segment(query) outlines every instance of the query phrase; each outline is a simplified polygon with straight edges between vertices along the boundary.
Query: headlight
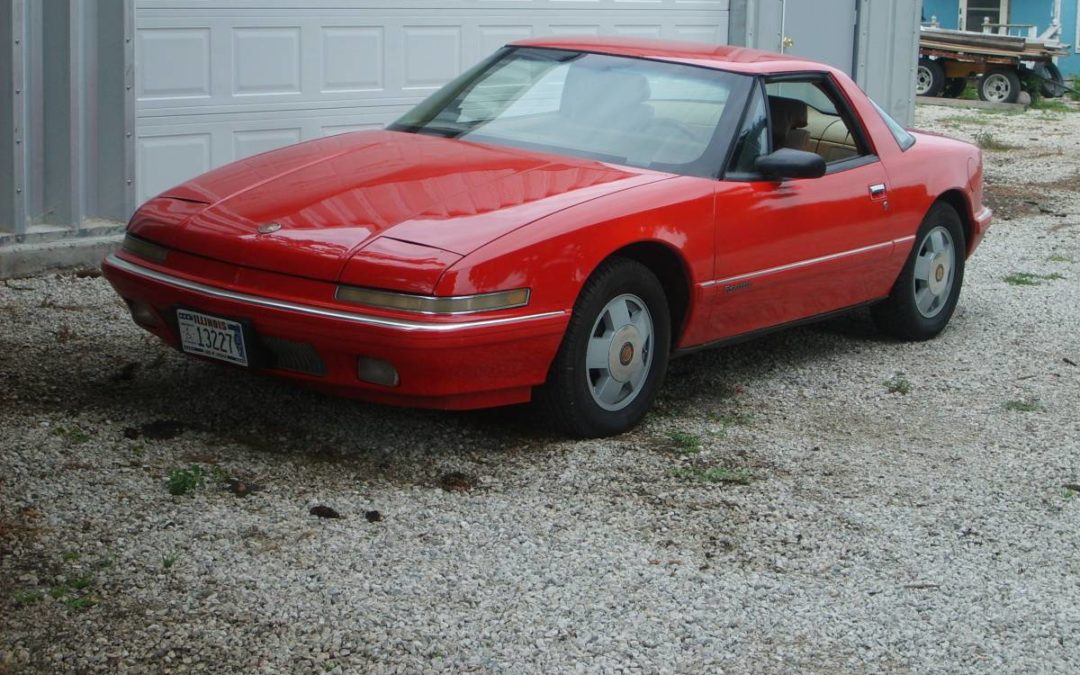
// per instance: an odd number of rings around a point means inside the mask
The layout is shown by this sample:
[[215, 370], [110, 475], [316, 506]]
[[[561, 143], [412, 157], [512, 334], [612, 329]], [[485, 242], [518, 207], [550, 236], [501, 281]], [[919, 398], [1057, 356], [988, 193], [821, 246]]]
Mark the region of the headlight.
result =
[[382, 308], [432, 314], [459, 314], [515, 308], [528, 305], [530, 293], [529, 289], [519, 289], [467, 296], [440, 297], [408, 294], [348, 286], [338, 286], [335, 297], [340, 301]]
[[168, 249], [128, 234], [126, 234], [122, 244], [122, 249], [136, 256], [158, 263], [164, 263], [168, 255]]

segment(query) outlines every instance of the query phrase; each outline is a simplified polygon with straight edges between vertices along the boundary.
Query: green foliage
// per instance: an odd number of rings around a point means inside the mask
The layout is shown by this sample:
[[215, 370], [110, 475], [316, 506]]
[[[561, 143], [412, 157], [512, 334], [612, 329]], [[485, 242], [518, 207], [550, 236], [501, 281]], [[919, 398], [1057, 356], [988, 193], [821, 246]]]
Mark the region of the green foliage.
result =
[[1037, 400], [1011, 400], [1005, 403], [1006, 410], [1013, 412], [1033, 412], [1040, 411], [1042, 408]]
[[1045, 275], [1025, 272], [1018, 272], [1006, 276], [1003, 279], [1007, 284], [1015, 286], [1039, 286], [1045, 281], [1053, 281], [1066, 278], [1057, 272]]
[[80, 428], [76, 426], [70, 427], [59, 426], [53, 428], [51, 432], [53, 435], [62, 437], [68, 443], [73, 445], [86, 443], [92, 439], [91, 435]]
[[203, 485], [207, 476], [206, 472], [200, 465], [193, 465], [185, 469], [173, 469], [169, 474], [167, 480], [167, 488], [169, 493], [175, 496], [181, 496], [192, 492]]
[[906, 395], [910, 393], [912, 389], [912, 383], [900, 372], [898, 372], [884, 382], [887, 389], [891, 394], [897, 394]]
[[702, 441], [700, 437], [694, 434], [676, 431], [671, 434], [670, 439], [674, 445], [677, 451], [683, 454], [695, 454], [700, 452], [702, 448]]
[[980, 148], [987, 151], [1003, 151], [1013, 149], [1011, 146], [995, 138], [992, 132], [988, 131], [979, 131], [974, 136], [975, 144]]
[[28, 606], [33, 605], [41, 601], [46, 595], [38, 589], [18, 592], [13, 598], [15, 603], [20, 606]]

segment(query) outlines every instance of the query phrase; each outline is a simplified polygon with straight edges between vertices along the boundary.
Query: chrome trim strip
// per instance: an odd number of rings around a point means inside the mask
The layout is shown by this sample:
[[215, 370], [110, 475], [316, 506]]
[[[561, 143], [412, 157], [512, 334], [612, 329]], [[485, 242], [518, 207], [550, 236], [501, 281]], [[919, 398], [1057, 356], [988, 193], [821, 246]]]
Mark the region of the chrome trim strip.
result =
[[710, 288], [748, 280], [780, 272], [803, 268], [817, 264], [897, 245], [915, 239], [914, 235], [889, 241], [811, 259], [804, 260], [784, 265], [743, 274], [723, 279], [713, 280], [700, 284], [700, 288]]
[[199, 283], [182, 279], [143, 267], [122, 259], [113, 254], [107, 257], [106, 262], [114, 267], [139, 276], [172, 286], [222, 299], [275, 309], [381, 327], [407, 331], [442, 333], [460, 330], [515, 324], [565, 316], [565, 310], [523, 316], [491, 319], [454, 323], [436, 323], [394, 319], [321, 308], [225, 290]]

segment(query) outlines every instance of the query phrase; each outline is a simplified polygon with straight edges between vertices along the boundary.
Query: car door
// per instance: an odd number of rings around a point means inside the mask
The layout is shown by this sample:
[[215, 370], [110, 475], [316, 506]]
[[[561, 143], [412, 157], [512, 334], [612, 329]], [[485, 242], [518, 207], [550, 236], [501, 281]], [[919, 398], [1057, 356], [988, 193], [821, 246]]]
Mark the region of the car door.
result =
[[[711, 326], [719, 340], [797, 321], [864, 303], [888, 292], [888, 259], [891, 255], [889, 189], [886, 173], [867, 135], [831, 78], [823, 72], [763, 81], [749, 103], [729, 168], [721, 182], [716, 201], [716, 265]], [[755, 171], [754, 160], [781, 147], [818, 153], [826, 162], [826, 175], [816, 178], [768, 180]]]

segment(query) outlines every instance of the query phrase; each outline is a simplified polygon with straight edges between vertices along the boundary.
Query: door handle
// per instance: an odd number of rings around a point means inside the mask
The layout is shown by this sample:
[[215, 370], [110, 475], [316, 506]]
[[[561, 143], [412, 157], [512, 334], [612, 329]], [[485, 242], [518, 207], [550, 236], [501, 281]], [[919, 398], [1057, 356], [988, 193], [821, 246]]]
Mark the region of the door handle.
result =
[[872, 199], [880, 199], [885, 197], [887, 193], [887, 189], [885, 184], [879, 183], [880, 184], [875, 184], [868, 187], [870, 195]]

